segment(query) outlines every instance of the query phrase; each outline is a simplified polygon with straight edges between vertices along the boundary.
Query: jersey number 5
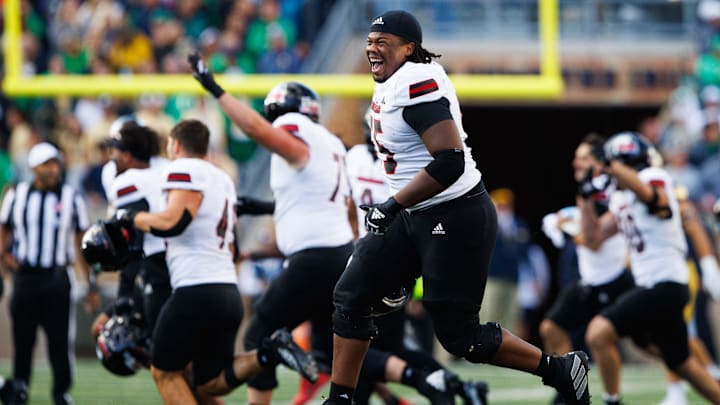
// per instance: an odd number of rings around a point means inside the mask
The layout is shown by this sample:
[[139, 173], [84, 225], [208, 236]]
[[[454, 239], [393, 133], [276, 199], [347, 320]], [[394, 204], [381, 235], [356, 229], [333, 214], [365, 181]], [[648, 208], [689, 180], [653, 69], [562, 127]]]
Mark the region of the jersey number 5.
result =
[[371, 136], [375, 144], [380, 155], [379, 157], [383, 162], [383, 166], [386, 174], [394, 174], [397, 166], [397, 162], [394, 158], [394, 153], [389, 150], [383, 145], [379, 142], [377, 138], [377, 134], [383, 134], [381, 125], [380, 120], [376, 120], [375, 118], [371, 118], [372, 124], [370, 127], [371, 129]]

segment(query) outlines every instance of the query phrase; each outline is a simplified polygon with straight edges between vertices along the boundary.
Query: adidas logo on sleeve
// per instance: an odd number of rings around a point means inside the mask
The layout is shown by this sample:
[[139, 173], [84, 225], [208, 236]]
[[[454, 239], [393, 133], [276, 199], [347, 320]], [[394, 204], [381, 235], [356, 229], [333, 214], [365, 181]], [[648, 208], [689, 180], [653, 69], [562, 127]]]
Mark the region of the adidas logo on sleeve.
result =
[[442, 225], [443, 224], [439, 222], [433, 229], [432, 232], [433, 235], [443, 235], [446, 233]]

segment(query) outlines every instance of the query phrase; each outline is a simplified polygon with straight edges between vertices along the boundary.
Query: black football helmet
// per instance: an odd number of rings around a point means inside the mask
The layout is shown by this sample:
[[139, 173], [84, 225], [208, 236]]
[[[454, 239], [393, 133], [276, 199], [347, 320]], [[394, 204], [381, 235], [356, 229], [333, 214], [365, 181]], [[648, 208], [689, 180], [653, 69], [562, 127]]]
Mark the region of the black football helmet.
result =
[[638, 133], [629, 131], [626, 131], [615, 134], [608, 139], [604, 145], [605, 156], [608, 161], [617, 160], [638, 171], [650, 167], [652, 163], [650, 151], [653, 147], [651, 142]]
[[96, 355], [106, 369], [113, 374], [120, 376], [129, 376], [135, 374], [139, 369], [150, 365], [149, 344], [144, 328], [142, 318], [136, 311], [114, 314], [105, 324], [96, 342]]
[[99, 221], [85, 232], [81, 241], [81, 249], [84, 257], [88, 264], [94, 267], [98, 270], [107, 271], [119, 270], [127, 261], [131, 255], [130, 241], [132, 237], [133, 232], [104, 221]]
[[266, 118], [272, 122], [280, 116], [290, 112], [297, 112], [307, 116], [314, 122], [318, 122], [320, 105], [318, 95], [310, 88], [298, 82], [284, 82], [277, 85], [269, 92], [264, 101], [264, 113]]

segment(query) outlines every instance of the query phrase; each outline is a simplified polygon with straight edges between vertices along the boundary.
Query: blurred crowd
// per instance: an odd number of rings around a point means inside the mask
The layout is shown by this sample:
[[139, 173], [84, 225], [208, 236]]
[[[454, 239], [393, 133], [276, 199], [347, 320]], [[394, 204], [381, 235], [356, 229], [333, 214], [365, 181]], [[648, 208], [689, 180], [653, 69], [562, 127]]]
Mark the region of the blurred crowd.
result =
[[[314, 39], [335, 0], [47, 0], [34, 2], [21, 0], [23, 75], [66, 74], [117, 74], [189, 73], [185, 57], [196, 49], [205, 57], [213, 71], [220, 73], [298, 73]], [[104, 140], [113, 121], [122, 115], [134, 115], [165, 137], [176, 122], [186, 118], [201, 118], [212, 130], [212, 157], [239, 181], [237, 167], [252, 159], [258, 148], [222, 115], [212, 99], [190, 96], [147, 93], [135, 99], [120, 99], [105, 95], [98, 97], [15, 98], [9, 99], [0, 93], [0, 188], [11, 182], [28, 179], [27, 154], [31, 146], [41, 141], [52, 141], [64, 151], [67, 182], [85, 192], [91, 204], [103, 205], [104, 197], [100, 181], [100, 168], [108, 158]], [[256, 100], [256, 106], [261, 109], [261, 100]]]

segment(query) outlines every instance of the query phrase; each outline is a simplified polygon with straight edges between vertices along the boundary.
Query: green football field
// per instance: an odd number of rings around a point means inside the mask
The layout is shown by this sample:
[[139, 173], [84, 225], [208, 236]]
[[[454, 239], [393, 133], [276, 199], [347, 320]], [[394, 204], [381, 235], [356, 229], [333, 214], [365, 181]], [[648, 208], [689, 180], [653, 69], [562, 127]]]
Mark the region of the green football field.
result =
[[[82, 359], [77, 362], [75, 383], [72, 393], [76, 405], [160, 404], [160, 400], [147, 370], [143, 370], [134, 376], [125, 378], [117, 377], [110, 374], [94, 359]], [[489, 402], [494, 405], [507, 404], [548, 404], [553, 394], [552, 390], [542, 385], [538, 378], [524, 373], [483, 365], [472, 365], [464, 363], [451, 363], [450, 368], [465, 378], [485, 380], [490, 384]], [[624, 366], [622, 379], [625, 405], [650, 405], [658, 403], [664, 395], [665, 385], [661, 369], [655, 365], [636, 366]], [[50, 373], [48, 365], [44, 363], [37, 363], [34, 369], [30, 398], [30, 404], [49, 405]], [[279, 371], [280, 386], [275, 395], [275, 404], [287, 404], [296, 392], [298, 377], [283, 367]], [[414, 404], [428, 403], [413, 391], [401, 386], [392, 385], [393, 389]], [[591, 392], [594, 397], [593, 404], [602, 404], [600, 387], [596, 371], [591, 369]], [[226, 398], [228, 404], [246, 404], [245, 388], [241, 387]], [[11, 367], [9, 361], [3, 359], [0, 363], [0, 375], [8, 376]], [[705, 404], [692, 390], [689, 394], [691, 404]], [[320, 393], [313, 404], [320, 404], [321, 400], [320, 395], [327, 394], [327, 386]]]

